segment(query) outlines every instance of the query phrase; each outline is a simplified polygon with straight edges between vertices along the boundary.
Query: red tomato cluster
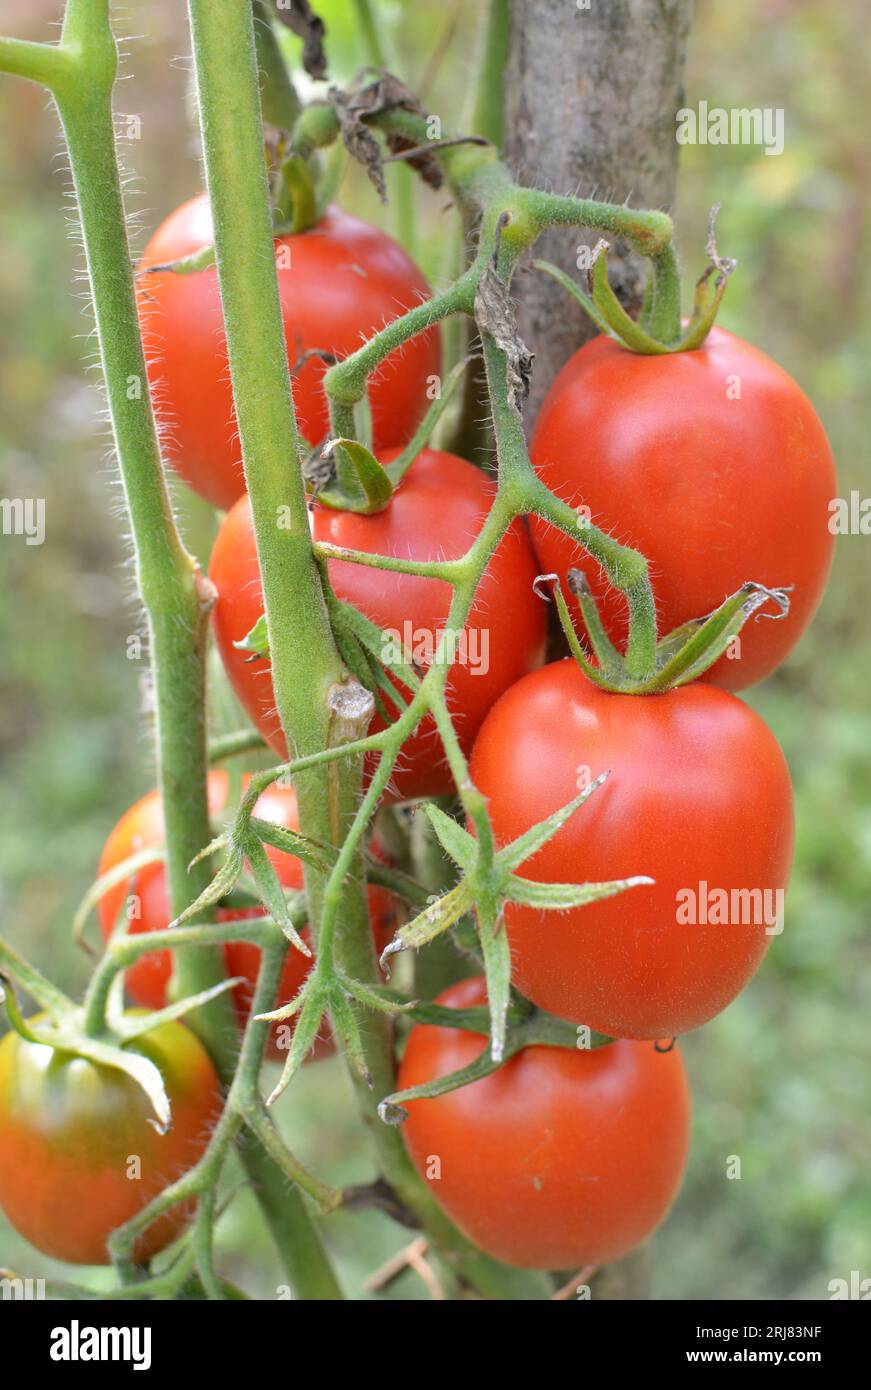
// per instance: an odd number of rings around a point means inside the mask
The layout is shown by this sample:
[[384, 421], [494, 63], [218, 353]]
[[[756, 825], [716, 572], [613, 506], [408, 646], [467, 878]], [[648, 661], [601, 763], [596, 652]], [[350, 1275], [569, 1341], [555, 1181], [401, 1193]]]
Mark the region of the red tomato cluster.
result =
[[[568, 658], [544, 667], [545, 609], [532, 588], [536, 573], [583, 569], [613, 642], [627, 638], [626, 604], [579, 545], [540, 519], [514, 522], [491, 557], [448, 676], [446, 698], [475, 784], [487, 799], [496, 841], [503, 846], [558, 809], [604, 771], [609, 780], [523, 867], [522, 874], [543, 884], [648, 877], [651, 882], [584, 908], [555, 913], [510, 903], [504, 912], [516, 987], [540, 1008], [617, 1040], [594, 1050], [531, 1045], [486, 1078], [433, 1099], [411, 1100], [405, 1134], [411, 1158], [445, 1210], [481, 1249], [514, 1265], [562, 1270], [615, 1260], [644, 1240], [662, 1219], [677, 1191], [687, 1152], [690, 1103], [680, 1052], [654, 1044], [710, 1021], [748, 983], [781, 923], [793, 838], [790, 780], [779, 746], [759, 718], [731, 693], [770, 675], [797, 643], [822, 595], [832, 553], [827, 507], [835, 488], [831, 456], [821, 424], [800, 388], [764, 354], [717, 328], [699, 350], [646, 358], [599, 337], [567, 362], [538, 415], [530, 455], [540, 478], [579, 514], [648, 557], [661, 633], [709, 613], [747, 581], [792, 590], [788, 618], [750, 623], [702, 681], [649, 697], [604, 693]], [[181, 275], [152, 268], [202, 250], [212, 237], [208, 204], [202, 196], [177, 209], [148, 244], [138, 303], [169, 454], [182, 478], [214, 504], [227, 509], [211, 557], [215, 638], [231, 682], [253, 722], [281, 757], [288, 751], [276, 712], [269, 662], [238, 647], [262, 615], [261, 579], [235, 427], [215, 269]], [[65, 1259], [104, 1260], [106, 1234], [133, 1210], [113, 1147], [98, 1183], [101, 1221], [69, 1229], [75, 1187], [77, 1159], [101, 1124], [63, 1056], [43, 1064], [38, 1046], [11, 1037], [0, 1048], [0, 1198], [11, 1219], [40, 1247]], [[325, 437], [324, 356], [339, 358], [429, 293], [421, 273], [390, 238], [336, 208], [308, 232], [276, 239], [276, 265], [298, 420], [313, 444]], [[427, 448], [419, 453], [384, 510], [370, 516], [313, 505], [313, 537], [352, 550], [422, 561], [461, 557], [480, 533], [495, 495], [492, 480], [461, 457]], [[164, 1177], [195, 1159], [218, 1086], [200, 1046], [184, 1029], [185, 1045], [163, 1047], [164, 1029], [140, 1046], [165, 1069], [174, 1107], [174, 1137], [161, 1153], [143, 1129], [142, 1100], [121, 1079], [103, 1079], [118, 1154], [140, 1150]], [[327, 570], [335, 595], [374, 622], [387, 644], [418, 648], [427, 667], [447, 618], [451, 588], [441, 581], [331, 560]], [[440, 368], [438, 331], [432, 328], [389, 356], [370, 385], [374, 449], [385, 464], [412, 438]], [[418, 1087], [471, 1064], [487, 1044], [481, 1034], [421, 1024], [411, 1030], [401, 1063], [400, 1088]], [[454, 788], [434, 722], [428, 717], [404, 745], [389, 794], [398, 800], [449, 794]], [[107, 937], [132, 894], [131, 932], [163, 928], [170, 914], [164, 867], [155, 863], [103, 895], [99, 914]], [[100, 874], [164, 836], [160, 798], [152, 792], [123, 816], [105, 845]], [[165, 951], [145, 956], [126, 977], [131, 997], [153, 1009], [164, 1004], [172, 960]], [[241, 1022], [247, 1016], [260, 951], [239, 942], [226, 948], [227, 969], [247, 979], [235, 996]], [[257, 815], [290, 829], [298, 826], [294, 792], [275, 786], [258, 802]], [[371, 888], [372, 931], [380, 949], [394, 926], [390, 896]], [[468, 980], [448, 990], [439, 1002], [462, 1010], [485, 1002], [483, 980]], [[296, 994], [310, 965], [290, 948], [279, 992], [282, 1002]], [[293, 856], [267, 850], [283, 885], [301, 887], [301, 866]], [[69, 1155], [50, 1154], [47, 1136], [59, 1113], [70, 1135]], [[220, 816], [228, 796], [226, 775], [210, 775], [210, 810]], [[145, 1239], [141, 1258], [163, 1247], [185, 1212]], [[17, 1175], [39, 1183], [39, 1218]], [[64, 1223], [54, 1221], [63, 1192]]]

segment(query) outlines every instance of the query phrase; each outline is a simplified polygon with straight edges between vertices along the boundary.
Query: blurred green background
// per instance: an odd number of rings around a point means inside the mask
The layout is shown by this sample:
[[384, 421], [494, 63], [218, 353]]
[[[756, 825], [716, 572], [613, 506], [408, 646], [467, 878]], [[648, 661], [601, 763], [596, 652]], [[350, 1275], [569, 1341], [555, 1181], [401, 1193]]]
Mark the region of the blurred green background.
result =
[[[656, 1245], [654, 1296], [663, 1299], [827, 1298], [830, 1278], [871, 1275], [871, 1045], [867, 1023], [871, 995], [871, 721], [868, 605], [871, 541], [848, 535], [839, 544], [831, 586], [811, 633], [785, 668], [750, 696], [785, 748], [795, 783], [799, 844], [783, 933], [757, 979], [726, 1013], [683, 1043], [696, 1098], [694, 1142], [685, 1188]], [[41, 549], [7, 537], [0, 543], [0, 909], [4, 933], [69, 990], [82, 988], [89, 962], [69, 941], [70, 915], [91, 880], [103, 840], [120, 812], [153, 783], [147, 671], [127, 654], [128, 637], [140, 631], [120, 490], [93, 377], [94, 349], [57, 120], [41, 90], [5, 77], [0, 80], [0, 300], [4, 330], [0, 354], [2, 496], [45, 497], [48, 533]], [[785, 108], [787, 148], [777, 159], [748, 146], [685, 149], [676, 216], [688, 277], [702, 267], [706, 209], [720, 201], [719, 249], [739, 259], [721, 321], [772, 354], [812, 396], [828, 430], [839, 466], [841, 495], [869, 492], [867, 381], [871, 350], [868, 202], [871, 32], [861, 6], [833, 6], [825, 0], [735, 0], [729, 5], [699, 3], [690, 47], [688, 103]], [[189, 64], [182, 6], [151, 3], [120, 19], [121, 31], [146, 35], [126, 44], [119, 110], [142, 117], [141, 138], [123, 146], [135, 244], [202, 181], [189, 116]], [[420, 0], [407, 5], [376, 0], [402, 74], [438, 112], [456, 113], [468, 86], [478, 6]], [[365, 1180], [372, 1170], [339, 1063], [310, 1065], [281, 1104], [301, 1157], [332, 1181]], [[259, 1296], [272, 1297], [280, 1280], [251, 1195], [243, 1193], [221, 1221], [222, 1270]], [[331, 1217], [327, 1235], [351, 1292], [404, 1238], [380, 1217]], [[442, 195], [419, 192], [418, 258], [438, 282], [453, 226]], [[316, 4], [327, 23], [333, 75], [346, 79], [361, 65], [350, 3]], [[4, 29], [31, 38], [45, 37], [61, 6], [46, 0], [4, 0]], [[0, 1221], [0, 1262], [34, 1275], [68, 1273], [25, 1245]], [[193, 547], [205, 558], [214, 525], [205, 507], [178, 492]], [[367, 217], [391, 224], [359, 177], [351, 173], [339, 193]], [[392, 1297], [426, 1297], [413, 1275], [392, 1287]], [[742, 1158], [741, 1181], [725, 1178], [730, 1154]]]

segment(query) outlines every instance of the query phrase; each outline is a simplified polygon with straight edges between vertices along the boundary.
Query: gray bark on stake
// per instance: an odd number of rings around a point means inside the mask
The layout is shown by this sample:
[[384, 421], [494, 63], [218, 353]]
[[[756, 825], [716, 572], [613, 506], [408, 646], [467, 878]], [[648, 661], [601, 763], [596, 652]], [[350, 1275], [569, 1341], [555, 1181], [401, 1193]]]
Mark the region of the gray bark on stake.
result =
[[[678, 151], [675, 114], [684, 104], [684, 70], [692, 0], [587, 0], [587, 8], [577, 0], [511, 0], [508, 66], [505, 81], [505, 156], [512, 173], [524, 183], [561, 193], [630, 203], [634, 207], [673, 210]], [[586, 316], [556, 283], [533, 271], [515, 278], [521, 336], [536, 356], [532, 392], [526, 414], [530, 422], [563, 361], [595, 331]], [[584, 276], [577, 263], [580, 245], [595, 245], [597, 235], [562, 228], [547, 233], [535, 246], [535, 256], [553, 262], [576, 279]], [[643, 262], [618, 242], [608, 254], [613, 285], [629, 308], [640, 300]]]

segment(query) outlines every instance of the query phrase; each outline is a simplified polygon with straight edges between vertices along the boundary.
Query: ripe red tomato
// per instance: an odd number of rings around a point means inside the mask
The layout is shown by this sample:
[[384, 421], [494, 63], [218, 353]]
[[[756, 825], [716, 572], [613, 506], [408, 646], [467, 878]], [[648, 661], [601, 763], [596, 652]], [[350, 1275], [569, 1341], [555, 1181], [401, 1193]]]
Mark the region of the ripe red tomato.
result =
[[[679, 1049], [658, 1052], [652, 1043], [620, 1041], [592, 1051], [536, 1046], [523, 1050], [492, 1075], [437, 1098], [410, 1101], [403, 1131], [411, 1159], [439, 1202], [464, 1233], [487, 1254], [525, 1268], [574, 1269], [615, 1261], [645, 1240], [662, 1221], [678, 1191], [689, 1145], [690, 1093]], [[399, 1089], [417, 1086], [469, 1065], [488, 1046], [484, 1037], [456, 1029], [418, 1024], [411, 1032], [399, 1072]], [[444, 992], [438, 1002], [448, 1007], [467, 1008], [485, 1003], [484, 981], [479, 977], [463, 981]]]
[[[244, 489], [215, 266], [186, 275], [163, 271], [139, 277], [139, 307], [149, 369], [168, 454], [183, 479], [212, 504], [228, 509]], [[333, 206], [309, 232], [278, 237], [274, 246], [288, 358], [292, 369], [304, 352], [317, 348], [343, 359], [385, 324], [430, 296], [429, 285], [402, 248], [387, 234]], [[429, 379], [440, 372], [440, 333], [436, 326], [392, 353], [371, 380], [369, 395], [376, 448], [406, 443], [427, 409]], [[142, 270], [197, 253], [213, 239], [207, 195], [200, 195], [178, 207], [154, 233], [141, 260]], [[310, 358], [295, 377], [294, 396], [301, 432], [314, 444], [328, 432], [327, 404], [321, 385], [325, 362]]]
[[[483, 718], [499, 694], [544, 658], [545, 609], [531, 588], [537, 571], [525, 526], [521, 520], [512, 526], [493, 556], [479, 589], [447, 685], [448, 701], [456, 719], [461, 744], [467, 753]], [[417, 457], [385, 510], [369, 516], [315, 506], [312, 519], [315, 539], [359, 550], [413, 559], [460, 558], [480, 531], [492, 501], [493, 483], [469, 462], [448, 453], [424, 449]], [[262, 592], [249, 502], [244, 496], [224, 519], [211, 555], [210, 575], [219, 593], [212, 617], [219, 650], [236, 694], [261, 732], [281, 757], [287, 752], [277, 715], [269, 665], [232, 645], [245, 637], [262, 613]], [[444, 627], [451, 595], [447, 582], [398, 574], [331, 560], [328, 571], [337, 597], [354, 605], [384, 632], [434, 648], [436, 636]], [[394, 792], [399, 799], [448, 794], [454, 787], [433, 719], [427, 717], [407, 742], [393, 778]], [[369, 731], [385, 727], [378, 715]], [[429, 664], [425, 650], [420, 651], [422, 665]]]
[[[747, 623], [732, 656], [724, 655], [704, 678], [735, 691], [765, 678], [784, 660], [804, 632], [823, 594], [835, 540], [828, 529], [829, 503], [837, 490], [833, 462], [824, 430], [812, 406], [797, 384], [767, 356], [728, 332], [715, 327], [702, 349], [669, 356], [639, 356], [599, 336], [568, 359], [545, 400], [532, 437], [531, 456], [538, 474], [556, 494], [574, 506], [589, 508], [589, 520], [648, 557], [661, 633], [711, 611], [749, 579], [771, 587], [794, 585], [788, 618], [776, 621], [758, 620]], [[571, 566], [583, 570], [601, 605], [608, 635], [622, 645], [627, 633], [627, 605], [594, 562], [564, 534], [537, 518], [531, 524], [540, 568], [564, 577]], [[581, 631], [580, 615], [569, 600]]]
[[[165, 929], [172, 917], [164, 863], [144, 866], [129, 880], [106, 892], [98, 907], [104, 937], [108, 939], [128, 897], [129, 932], [134, 933]], [[121, 818], [106, 841], [97, 874], [101, 876], [139, 850], [163, 843], [164, 833], [161, 796], [155, 789], [137, 802]], [[145, 955], [125, 973], [127, 991], [137, 1003], [154, 1010], [165, 1006], [167, 986], [172, 972], [171, 952], [161, 951]], [[223, 948], [228, 974], [244, 976], [246, 983], [235, 987], [233, 995], [241, 1027], [247, 1019], [260, 962], [260, 948], [249, 942], [232, 942]], [[294, 789], [275, 783], [259, 797], [256, 807], [257, 817], [291, 830], [300, 828]], [[367, 892], [375, 942], [379, 955], [392, 937], [396, 922], [396, 902], [387, 891], [373, 884]], [[279, 1003], [289, 1002], [299, 990], [312, 964], [295, 946], [288, 947], [278, 993]], [[303, 888], [302, 864], [295, 856], [264, 846], [283, 886], [291, 890]], [[224, 810], [229, 780], [224, 770], [213, 770], [208, 777], [209, 812], [216, 817]], [[269, 1056], [284, 1057], [293, 1024], [274, 1024], [270, 1031]], [[260, 910], [218, 909], [216, 917], [223, 922], [261, 915]], [[310, 946], [308, 929], [300, 933]]]
[[[12, 1031], [0, 1042], [0, 1205], [13, 1226], [34, 1246], [53, 1258], [77, 1264], [108, 1264], [107, 1236], [134, 1215], [200, 1159], [221, 1106], [221, 1087], [206, 1050], [190, 1030], [172, 1021], [141, 1036], [129, 1048], [149, 1058], [161, 1070], [171, 1108], [171, 1127], [162, 1135], [154, 1124], [152, 1108], [140, 1086], [123, 1073], [24, 1039]], [[189, 1202], [162, 1214], [136, 1243], [135, 1259], [144, 1263], [177, 1237], [194, 1212]], [[138, 1176], [130, 1176], [133, 1157], [142, 1165]], [[39, 1018], [30, 1021], [38, 1032]]]
[[540, 882], [586, 882], [648, 874], [656, 882], [568, 912], [547, 912], [510, 903], [506, 908], [514, 983], [541, 1008], [615, 1037], [650, 1039], [671, 1037], [702, 1025], [726, 1007], [751, 978], [771, 941], [790, 869], [793, 841], [791, 786], [787, 766], [776, 740], [758, 716], [735, 696], [699, 682], [651, 697], [609, 694], [590, 683], [572, 660], [561, 661], [527, 677], [502, 696], [481, 729], [470, 764], [473, 781], [486, 796], [497, 842], [505, 844], [568, 802], [596, 775], [610, 770], [608, 781], [519, 872]]

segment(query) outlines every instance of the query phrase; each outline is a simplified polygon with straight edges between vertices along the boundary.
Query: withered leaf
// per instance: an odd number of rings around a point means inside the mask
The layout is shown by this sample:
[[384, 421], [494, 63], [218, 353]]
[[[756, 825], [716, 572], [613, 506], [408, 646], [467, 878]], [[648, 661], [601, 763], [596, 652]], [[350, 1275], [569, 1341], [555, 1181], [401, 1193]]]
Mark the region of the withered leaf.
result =
[[506, 355], [507, 361], [508, 391], [509, 404], [519, 415], [529, 393], [534, 358], [519, 335], [514, 307], [509, 288], [497, 273], [495, 260], [490, 260], [480, 277], [475, 298], [475, 316], [479, 329], [487, 332]]
[[[365, 122], [365, 117], [392, 110], [402, 109], [424, 117], [427, 113], [413, 93], [396, 76], [380, 69], [376, 80], [347, 93], [335, 87], [329, 90], [328, 97], [336, 110], [345, 144], [351, 156], [364, 166], [382, 201], [387, 201], [380, 144]], [[442, 173], [433, 156], [425, 151], [407, 161], [431, 187], [439, 188], [443, 181]], [[389, 133], [385, 139], [392, 155], [415, 147], [415, 141], [395, 133]]]
[[313, 12], [307, 0], [292, 0], [288, 3], [277, 0], [274, 10], [279, 21], [303, 40], [303, 66], [307, 74], [314, 79], [324, 79], [327, 75], [327, 62], [323, 42], [327, 28], [322, 19]]

